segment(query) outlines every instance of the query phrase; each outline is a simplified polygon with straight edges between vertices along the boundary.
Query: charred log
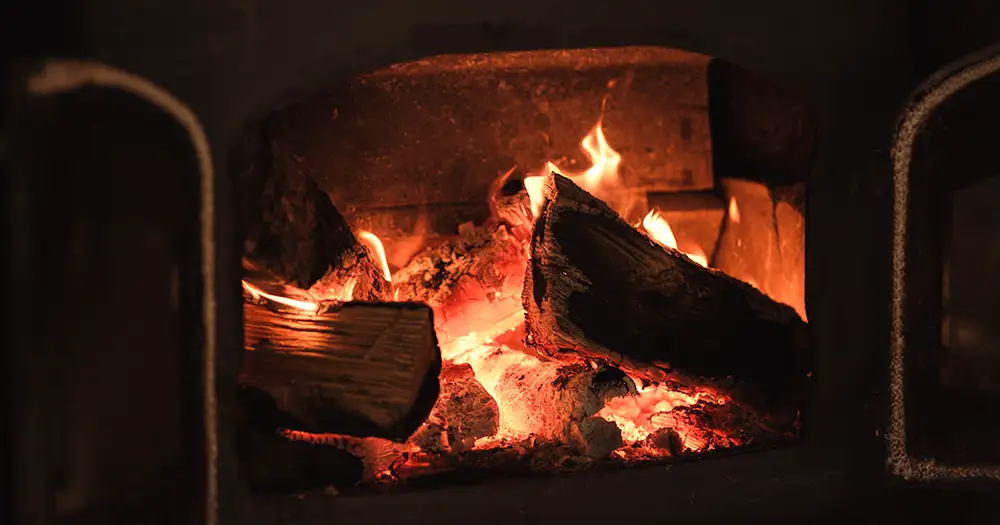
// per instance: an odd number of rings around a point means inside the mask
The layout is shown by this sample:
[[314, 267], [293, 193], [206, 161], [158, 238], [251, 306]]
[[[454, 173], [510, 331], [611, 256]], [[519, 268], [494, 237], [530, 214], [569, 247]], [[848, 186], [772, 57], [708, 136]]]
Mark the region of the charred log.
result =
[[279, 434], [284, 438], [297, 443], [301, 443], [345, 452], [361, 460], [361, 481], [365, 482], [394, 477], [394, 471], [397, 467], [413, 454], [418, 452], [418, 448], [410, 442], [400, 443], [376, 437], [360, 437], [348, 435], [329, 433], [317, 434], [298, 431], [284, 431]]
[[428, 415], [438, 396], [441, 358], [433, 328], [433, 314], [427, 306], [409, 303], [356, 303], [321, 305], [315, 313], [268, 303], [248, 302], [244, 303], [245, 353], [241, 383], [266, 392], [276, 401], [278, 409], [294, 422], [282, 427], [318, 433], [330, 432], [404, 440], [416, 430]]
[[415, 256], [407, 266], [399, 270], [393, 277], [394, 289], [398, 299], [426, 303], [440, 313], [438, 332], [443, 347], [459, 336], [474, 332], [482, 333], [504, 323], [515, 315], [519, 321], [521, 308], [520, 292], [526, 257], [522, 243], [512, 236], [506, 226], [474, 228], [470, 225], [461, 231], [458, 237], [430, 246]]
[[476, 379], [472, 367], [467, 364], [458, 365], [445, 364], [441, 373], [442, 388], [438, 401], [428, 418], [411, 440], [425, 451], [439, 451], [462, 452], [472, 449], [477, 439], [495, 435], [498, 430], [500, 415], [497, 403]]
[[273, 433], [264, 433], [251, 428], [241, 427], [237, 431], [237, 453], [241, 463], [242, 472], [252, 492], [284, 492], [308, 490], [332, 486], [340, 491], [350, 488], [363, 479], [363, 460], [343, 450], [289, 439]]
[[591, 366], [587, 363], [560, 367], [543, 366], [532, 360], [508, 367], [499, 378], [494, 390], [495, 396], [501, 405], [534, 407], [509, 417], [505, 421], [509, 427], [524, 434], [533, 434], [544, 440], [568, 443], [584, 454], [594, 457], [603, 456], [622, 445], [621, 432], [615, 424], [593, 416], [601, 410], [609, 399], [636, 393], [636, 387], [629, 377], [615, 368]]
[[265, 392], [251, 387], [241, 387], [237, 398], [239, 411], [237, 415], [236, 438], [236, 450], [243, 475], [252, 491], [256, 492], [308, 490], [331, 486], [342, 491], [362, 480], [362, 461], [348, 452], [292, 441], [279, 434], [279, 430], [294, 422], [278, 408], [273, 398]]
[[333, 283], [352, 283], [353, 297], [360, 300], [387, 299], [388, 284], [383, 281], [378, 265], [358, 241], [348, 224], [327, 195], [303, 170], [285, 144], [276, 140], [267, 145], [258, 145], [258, 157], [241, 179], [241, 206], [245, 231], [243, 265], [248, 275], [256, 281], [280, 283], [307, 290], [318, 283], [321, 293]]
[[809, 371], [806, 326], [792, 308], [769, 299], [753, 287], [717, 271], [701, 267], [677, 251], [658, 245], [626, 223], [609, 207], [562, 176], [552, 174], [545, 183], [544, 194], [546, 202], [536, 223], [531, 244], [531, 266], [526, 273], [523, 300], [526, 313], [528, 342], [546, 355], [569, 354], [618, 363], [650, 379], [693, 385], [704, 384], [707, 379], [722, 383], [731, 377], [739, 387], [730, 392], [734, 400], [754, 406], [776, 406], [793, 401], [789, 395]]

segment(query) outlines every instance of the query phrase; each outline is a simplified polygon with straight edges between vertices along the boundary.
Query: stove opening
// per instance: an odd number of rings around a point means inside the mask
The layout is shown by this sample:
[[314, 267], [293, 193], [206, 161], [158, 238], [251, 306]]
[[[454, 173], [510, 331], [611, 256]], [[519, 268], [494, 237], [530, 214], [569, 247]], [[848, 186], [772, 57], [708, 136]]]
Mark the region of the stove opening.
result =
[[620, 48], [441, 56], [388, 67], [283, 108], [252, 127], [232, 156], [239, 183], [244, 239], [244, 357], [238, 451], [251, 486], [258, 490], [377, 489], [504, 475], [542, 474], [673, 461], [724, 451], [773, 446], [798, 436], [812, 359], [805, 310], [805, 186], [814, 134], [811, 116], [800, 99], [729, 63], [666, 48]]

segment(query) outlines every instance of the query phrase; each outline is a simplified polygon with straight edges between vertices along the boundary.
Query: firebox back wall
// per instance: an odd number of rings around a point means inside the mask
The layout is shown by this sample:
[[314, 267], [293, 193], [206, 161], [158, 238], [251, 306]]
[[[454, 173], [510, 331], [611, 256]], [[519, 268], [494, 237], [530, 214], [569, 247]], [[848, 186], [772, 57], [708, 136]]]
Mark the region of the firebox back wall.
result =
[[589, 166], [579, 142], [599, 120], [612, 147], [623, 155], [622, 182], [637, 193], [711, 190], [717, 177], [750, 178], [777, 185], [804, 182], [809, 169], [815, 130], [811, 114], [799, 97], [777, 88], [753, 73], [698, 54], [658, 47], [613, 48], [439, 56], [391, 66], [333, 87], [274, 113], [265, 124], [271, 166], [290, 176], [314, 179], [355, 226], [375, 231], [388, 240], [415, 232], [418, 218], [428, 218], [430, 232], [451, 233], [462, 222], [483, 220], [489, 212], [487, 199], [492, 183], [513, 168], [515, 177], [542, 168], [548, 159], [571, 171]]
[[[516, 167], [519, 174], [541, 169], [550, 158], [570, 170], [588, 167], [590, 162], [580, 150], [580, 140], [600, 120], [611, 145], [624, 156], [622, 175], [627, 186], [643, 192], [709, 189], [713, 187], [706, 75], [708, 57], [662, 48], [619, 48], [445, 56], [393, 66], [364, 76], [281, 111], [271, 121], [272, 152], [281, 157], [293, 156], [302, 175], [315, 179], [344, 214], [380, 232], [407, 231], [407, 224], [384, 224], [395, 216], [412, 217], [413, 213], [385, 211], [429, 206], [460, 221], [483, 217], [491, 184], [502, 174]], [[378, 210], [381, 224], [369, 225], [371, 210]]]

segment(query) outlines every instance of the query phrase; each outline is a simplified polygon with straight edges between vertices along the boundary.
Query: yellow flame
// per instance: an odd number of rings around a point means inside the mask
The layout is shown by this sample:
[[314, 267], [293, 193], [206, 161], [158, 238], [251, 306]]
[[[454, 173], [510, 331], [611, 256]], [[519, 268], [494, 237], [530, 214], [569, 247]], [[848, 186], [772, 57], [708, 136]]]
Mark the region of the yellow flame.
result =
[[362, 230], [357, 233], [360, 243], [364, 244], [377, 260], [381, 266], [384, 279], [390, 283], [392, 279], [386, 256], [386, 252], [380, 239], [374, 234], [370, 232]]
[[[677, 241], [669, 224], [663, 216], [654, 208], [648, 212], [641, 222], [642, 227], [651, 239], [662, 245], [676, 250], [678, 247]], [[696, 263], [704, 267], [708, 267], [708, 260], [704, 253], [699, 251], [692, 251], [690, 252], [682, 252], [690, 259]]]
[[563, 175], [588, 192], [607, 201], [607, 196], [601, 190], [602, 188], [617, 189], [618, 177], [618, 169], [622, 159], [621, 155], [610, 146], [603, 132], [602, 124], [599, 120], [593, 129], [584, 137], [580, 144], [582, 149], [591, 162], [591, 166], [583, 172], [573, 173], [559, 167], [550, 161], [546, 163], [545, 171], [540, 175], [525, 177], [524, 184], [529, 196], [533, 215], [537, 218], [540, 213], [543, 202], [542, 188], [546, 177], [551, 173]]
[[732, 222], [739, 223], [740, 221], [740, 215], [739, 208], [736, 201], [735, 197], [731, 197], [729, 202], [728, 209], [728, 214], [729, 218]]
[[314, 312], [319, 309], [319, 305], [313, 302], [294, 299], [267, 293], [243, 280], [242, 283], [243, 288], [255, 298], [263, 297], [275, 302], [303, 310]]
[[642, 220], [643, 227], [652, 239], [660, 244], [673, 249], [677, 249], [677, 242], [672, 230], [668, 223], [662, 215], [655, 209], [651, 209]]

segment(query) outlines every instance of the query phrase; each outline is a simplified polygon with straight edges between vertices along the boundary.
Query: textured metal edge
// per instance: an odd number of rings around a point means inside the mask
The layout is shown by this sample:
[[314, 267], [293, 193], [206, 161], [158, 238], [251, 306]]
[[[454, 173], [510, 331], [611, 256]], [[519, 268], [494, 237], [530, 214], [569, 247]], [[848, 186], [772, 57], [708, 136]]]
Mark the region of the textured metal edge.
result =
[[27, 90], [30, 94], [41, 95], [70, 92], [88, 86], [98, 86], [120, 89], [147, 101], [174, 118], [188, 133], [198, 160], [201, 185], [200, 213], [203, 291], [203, 314], [204, 344], [202, 356], [202, 378], [205, 442], [206, 446], [205, 501], [204, 524], [218, 525], [218, 438], [216, 376], [216, 314], [215, 273], [214, 192], [214, 173], [210, 149], [206, 133], [195, 113], [185, 104], [169, 92], [143, 77], [97, 62], [53, 59], [46, 61], [40, 70], [28, 79]]
[[891, 472], [907, 480], [918, 481], [960, 481], [980, 478], [1000, 480], [1000, 466], [988, 465], [949, 466], [932, 459], [908, 455], [906, 451], [906, 416], [904, 395], [905, 375], [904, 355], [906, 347], [904, 308], [906, 303], [906, 257], [910, 176], [910, 166], [916, 138], [928, 120], [943, 102], [975, 81], [1000, 70], [1000, 46], [993, 46], [942, 70], [933, 76], [920, 88], [905, 110], [898, 126], [891, 153], [893, 169], [892, 297], [891, 306], [890, 361], [890, 422], [886, 434], [888, 454], [887, 463]]

